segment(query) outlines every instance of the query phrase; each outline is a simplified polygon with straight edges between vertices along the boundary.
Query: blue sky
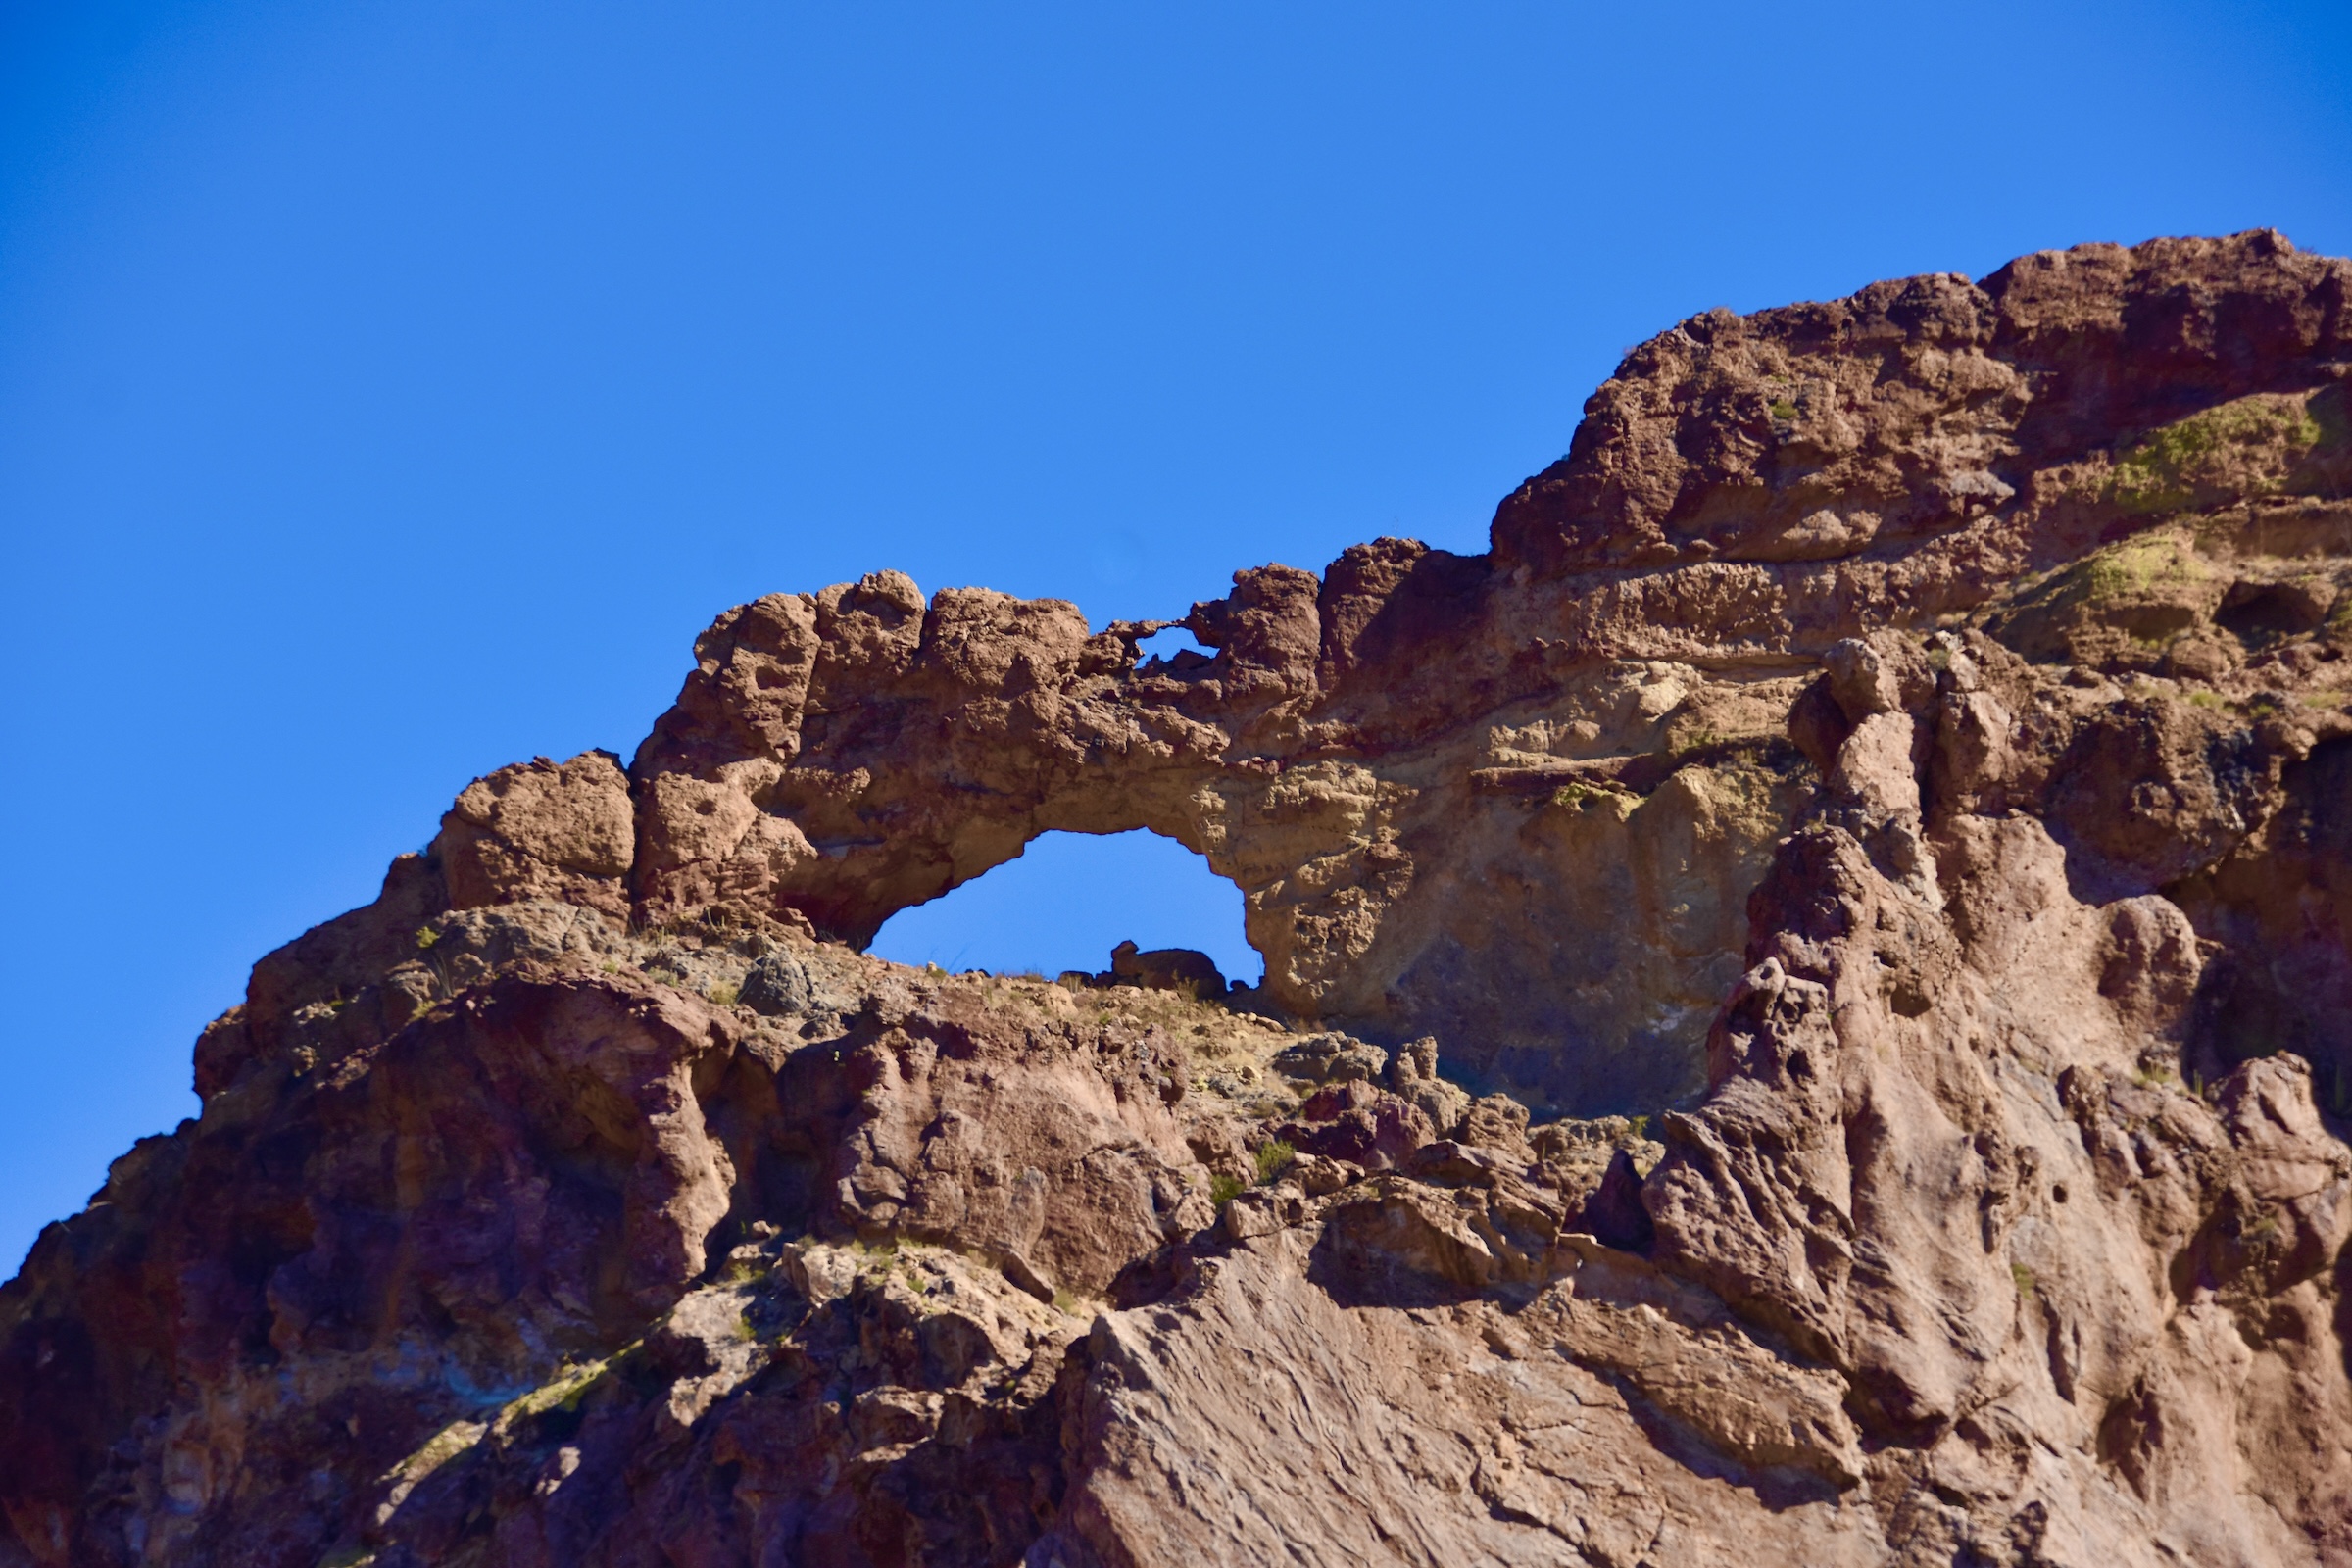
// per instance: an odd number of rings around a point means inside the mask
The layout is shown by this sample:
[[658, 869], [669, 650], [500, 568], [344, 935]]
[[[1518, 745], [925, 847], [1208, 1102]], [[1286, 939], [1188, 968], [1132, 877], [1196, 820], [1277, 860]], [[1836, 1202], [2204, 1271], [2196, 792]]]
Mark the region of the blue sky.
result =
[[[0, 3], [0, 732], [14, 865], [0, 930], [0, 1270], [134, 1138], [189, 1115], [188, 1048], [264, 950], [361, 901], [471, 777], [514, 759], [634, 746], [681, 681], [694, 633], [730, 603], [900, 566], [928, 588], [968, 583], [1075, 600], [1093, 618], [1172, 614], [1266, 560], [1318, 568], [1348, 543], [1388, 532], [1477, 550], [1495, 500], [1566, 448], [1582, 401], [1629, 345], [1694, 311], [1834, 296], [1886, 274], [1988, 269], [2045, 245], [2276, 225], [2305, 247], [2352, 253], [2352, 12], [2336, 4], [1654, 5], [769, 5], [131, 3]], [[886, 952], [1003, 966], [1096, 964], [1118, 936], [1206, 944], [1238, 967], [1238, 903], [1165, 846], [1054, 843], [887, 934]]]

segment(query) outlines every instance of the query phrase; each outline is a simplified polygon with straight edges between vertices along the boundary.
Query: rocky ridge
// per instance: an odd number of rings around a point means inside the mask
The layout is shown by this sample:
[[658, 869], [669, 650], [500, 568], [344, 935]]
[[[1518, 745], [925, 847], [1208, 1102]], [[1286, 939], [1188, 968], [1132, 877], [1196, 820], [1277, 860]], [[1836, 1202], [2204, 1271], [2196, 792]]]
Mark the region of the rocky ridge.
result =
[[[1380, 539], [1313, 573], [1268, 565], [1181, 621], [1210, 653], [1144, 658], [1155, 621], [1093, 630], [1073, 607], [875, 576], [728, 611], [638, 755], [517, 764], [474, 783], [372, 903], [271, 954], [195, 1051], [202, 1117], [137, 1147], [0, 1293], [0, 1565], [162, 1563], [2352, 1563], [2352, 268], [2261, 233], [2024, 257], [1990, 276], [1900, 279], [1831, 304], [1693, 318], [1635, 350], [1591, 402], [1566, 457], [1504, 500], [1481, 558]], [[1177, 837], [1242, 888], [1265, 984], [1225, 998], [1165, 956], [1123, 954], [1099, 983], [907, 971], [858, 953], [886, 917], [1008, 859], [1040, 832], [1146, 829]]]

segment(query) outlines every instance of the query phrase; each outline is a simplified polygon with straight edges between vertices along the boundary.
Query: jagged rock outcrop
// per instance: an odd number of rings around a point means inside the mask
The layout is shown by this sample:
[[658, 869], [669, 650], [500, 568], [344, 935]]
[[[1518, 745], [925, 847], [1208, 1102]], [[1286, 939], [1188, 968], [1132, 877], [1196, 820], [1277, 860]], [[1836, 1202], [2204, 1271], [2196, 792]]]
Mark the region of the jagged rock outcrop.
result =
[[[1987, 277], [1899, 280], [1833, 304], [1693, 318], [1636, 350], [1591, 403], [1567, 456], [1504, 501], [1483, 558], [1382, 539], [1314, 573], [1269, 565], [1182, 621], [1212, 654], [1142, 659], [1151, 621], [1094, 634], [1074, 607], [876, 576], [729, 611], [637, 757], [536, 760], [477, 781], [375, 901], [270, 955], [195, 1052], [203, 1116], [134, 1150], [0, 1294], [0, 1565], [141, 1563], [2352, 1563], [2352, 268], [2259, 234], [2036, 255]], [[1179, 838], [1243, 889], [1266, 982], [1233, 993], [1183, 955], [1132, 952], [1092, 980], [917, 974], [858, 955], [884, 918], [1006, 860], [1041, 831], [1144, 828]]]

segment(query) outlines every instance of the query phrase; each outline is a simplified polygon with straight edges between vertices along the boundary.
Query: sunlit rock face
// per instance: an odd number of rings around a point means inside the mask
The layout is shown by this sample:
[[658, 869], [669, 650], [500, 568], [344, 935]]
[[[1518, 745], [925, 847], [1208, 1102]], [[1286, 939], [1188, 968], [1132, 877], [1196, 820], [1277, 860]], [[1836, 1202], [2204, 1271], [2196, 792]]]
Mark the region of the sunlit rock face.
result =
[[[1504, 500], [1483, 557], [1380, 539], [1313, 572], [1264, 565], [1181, 620], [1208, 653], [1143, 660], [1152, 621], [1094, 633], [1076, 607], [875, 575], [727, 611], [638, 755], [518, 764], [474, 783], [375, 902], [270, 955], [195, 1051], [204, 1116], [130, 1152], [86, 1213], [49, 1231], [0, 1299], [0, 1563], [317, 1563], [2012, 1562], [2311, 1564], [2352, 1562], [2352, 1396], [2344, 1344], [2352, 1182], [2352, 269], [2261, 233], [2025, 257], [1985, 279], [1903, 279], [1832, 304], [1692, 318], [1637, 349], [1591, 401], [1566, 457]], [[1038, 833], [1142, 828], [1178, 838], [1242, 889], [1265, 984], [1219, 998], [1167, 954], [1068, 983], [906, 971], [860, 953], [885, 919], [1007, 860]]]

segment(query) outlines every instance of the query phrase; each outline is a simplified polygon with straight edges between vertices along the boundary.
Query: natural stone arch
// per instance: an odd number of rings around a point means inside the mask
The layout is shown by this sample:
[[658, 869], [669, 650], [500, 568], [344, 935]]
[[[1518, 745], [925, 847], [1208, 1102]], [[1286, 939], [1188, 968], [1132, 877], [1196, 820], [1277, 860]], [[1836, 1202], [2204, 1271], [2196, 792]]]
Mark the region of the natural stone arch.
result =
[[[878, 1539], [953, 1557], [983, 1539], [1032, 1558], [1379, 1556], [1416, 1530], [1429, 1557], [1540, 1561], [1649, 1540], [1674, 1560], [1905, 1560], [2101, 1543], [2110, 1557], [2301, 1561], [2342, 1540], [2352, 1425], [2340, 1291], [2352, 1174], [2341, 1132], [2352, 869], [2352, 728], [2338, 672], [2352, 650], [2352, 446], [2342, 415], [2352, 270], [2249, 236], [2030, 259], [1984, 284], [1919, 279], [1790, 312], [1700, 318], [1628, 360], [1570, 457], [1496, 526], [1497, 561], [1461, 562], [1391, 540], [1194, 609], [1215, 657], [1077, 673], [1017, 646], [1067, 609], [981, 599], [1014, 655], [951, 681], [968, 595], [931, 600], [908, 671], [827, 682], [858, 653], [853, 616], [795, 661], [723, 660], [633, 774], [604, 754], [504, 769], [464, 792], [429, 854], [400, 858], [379, 899], [271, 954], [197, 1048], [204, 1117], [131, 1152], [0, 1301], [0, 1560], [113, 1560], [143, 1527], [150, 1555], [444, 1557], [480, 1542], [632, 1559], [683, 1535], [740, 1561]], [[711, 915], [888, 902], [1056, 811], [1131, 813], [1153, 802], [1210, 829], [1291, 933], [1297, 994], [1390, 1032], [1432, 1021], [1453, 1054], [1587, 1101], [1708, 1045], [1716, 1093], [1655, 1127], [1550, 1126], [1389, 1066], [1389, 1093], [1331, 1082], [1348, 1050], [1298, 1052], [1195, 1012], [1225, 1049], [1325, 1084], [1284, 1135], [1314, 1162], [1215, 1211], [1208, 1183], [1252, 1176], [1263, 1103], [1190, 1077], [1191, 1050], [1159, 1019], [1041, 986], [922, 976]], [[853, 1328], [896, 1462], [830, 1378], [760, 1375], [839, 1362]], [[1277, 1430], [1231, 1371], [1244, 1360], [1298, 1369]], [[1741, 844], [1811, 795], [1750, 902]], [[974, 776], [954, 749], [1010, 726], [1008, 782]], [[1665, 1010], [1630, 1014], [1610, 981], [1655, 962]], [[1381, 1509], [1305, 1509], [1343, 1470]], [[1438, 1449], [1479, 1456], [1476, 1487], [1416, 1461]], [[866, 584], [773, 607], [812, 620]], [[556, 1447], [587, 1464], [544, 1509]], [[907, 1503], [998, 1496], [986, 1516]]]
[[[925, 602], [906, 577], [885, 572], [812, 596], [772, 596], [725, 614], [698, 644], [696, 671], [632, 766], [640, 828], [632, 894], [646, 919], [731, 905], [862, 946], [893, 912], [934, 899], [1010, 859], [1041, 833], [1154, 831], [1195, 851], [1244, 894], [1246, 936], [1266, 964], [1265, 997], [1302, 1020], [1338, 1023], [1389, 1042], [1434, 1032], [1456, 1069], [1578, 1108], [1642, 1108], [1697, 1091], [1706, 1017], [1740, 962], [1744, 896], [1790, 810], [1787, 744], [1770, 740], [1801, 682], [1776, 672], [1700, 706], [1727, 729], [1713, 757], [1639, 768], [1707, 682], [1689, 666], [1624, 662], [1535, 674], [1539, 690], [1470, 722], [1400, 735], [1348, 687], [1383, 693], [1413, 652], [1473, 653], [1494, 598], [1475, 568], [1405, 542], [1386, 541], [1345, 557], [1324, 578], [1279, 565], [1240, 574], [1230, 599], [1195, 607], [1183, 623], [1215, 655], [1142, 660], [1136, 644], [1168, 622], [1132, 623], [1095, 635], [1072, 605], [948, 589]], [[1597, 768], [1556, 765], [1553, 739], [1580, 736], [1605, 755]], [[1677, 912], [1629, 926], [1624, 913], [1669, 906]], [[1686, 849], [1670, 867], [1659, 857], [1678, 833]]]
[[[907, 577], [889, 571], [813, 595], [774, 595], [727, 613], [697, 643], [698, 669], [636, 760], [643, 851], [633, 878], [638, 905], [651, 918], [729, 901], [801, 913], [819, 931], [861, 945], [896, 910], [932, 899], [1011, 858], [1040, 833], [1058, 830], [1100, 834], [1151, 829], [1185, 845], [1244, 891], [1259, 952], [1284, 940], [1261, 917], [1268, 883], [1295, 863], [1238, 846], [1231, 823], [1265, 787], [1225, 762], [1230, 735], [1183, 710], [1196, 685], [1143, 663], [1143, 684], [1167, 687], [1136, 697], [1137, 641], [1164, 622], [1123, 626], [1097, 636], [1074, 606], [975, 590], [944, 590], [927, 605]], [[1312, 587], [1309, 574], [1269, 568]]]
[[[862, 944], [889, 914], [1000, 864], [1039, 831], [1152, 828], [1198, 849], [1245, 893], [1248, 930], [1279, 1007], [1391, 1042], [1433, 1033], [1452, 1065], [1566, 1110], [1632, 1108], [1689, 1098], [1705, 1082], [1707, 1032], [1747, 946], [1746, 906], [1765, 856], [1812, 794], [1843, 735], [1821, 681], [1829, 651], [1860, 633], [1959, 626], [2029, 574], [2155, 524], [2141, 447], [2109, 448], [2209, 419], [2287, 436], [2173, 443], [2223, 455], [2163, 495], [2201, 511], [2338, 494], [2344, 267], [2260, 234], [2027, 257], [1979, 283], [1948, 276], [1895, 280], [1829, 304], [1693, 318], [1637, 349], [1595, 397], [1567, 456], [1501, 504], [1489, 556], [1462, 557], [1389, 538], [1347, 550], [1319, 575], [1279, 564], [1237, 573], [1230, 596], [1194, 606], [1181, 623], [1213, 655], [1144, 661], [1137, 646], [1166, 620], [1091, 630], [1076, 607], [968, 588], [925, 598], [899, 572], [730, 610], [697, 643], [697, 667], [627, 771], [634, 859], [619, 877], [593, 857], [545, 862], [484, 816], [451, 828], [476, 900], [530, 886], [607, 902], [656, 922], [730, 906]], [[2173, 344], [2156, 379], [2130, 370], [2154, 342]], [[2224, 414], [2250, 397], [2270, 413], [2252, 422]]]

